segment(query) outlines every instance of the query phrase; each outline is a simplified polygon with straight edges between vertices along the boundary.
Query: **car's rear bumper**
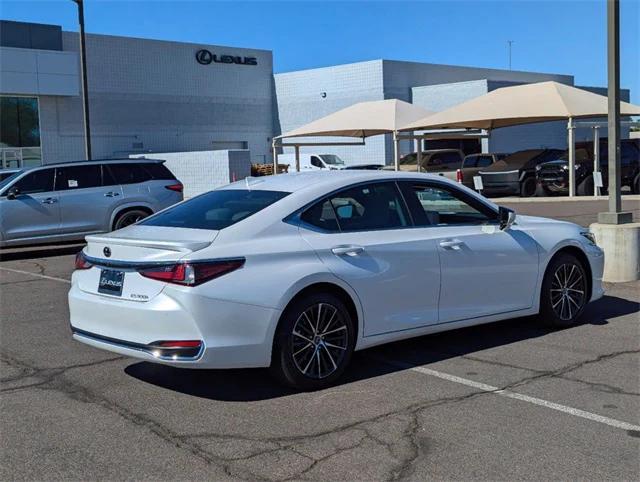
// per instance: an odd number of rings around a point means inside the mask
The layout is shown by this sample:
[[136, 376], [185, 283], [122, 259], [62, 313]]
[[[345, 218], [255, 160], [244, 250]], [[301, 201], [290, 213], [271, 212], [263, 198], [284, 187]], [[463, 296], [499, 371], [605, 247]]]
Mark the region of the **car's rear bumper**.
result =
[[[165, 290], [149, 301], [142, 302], [120, 299], [84, 292], [74, 284], [69, 293], [70, 324], [75, 339], [88, 345], [129, 356], [159, 363], [192, 368], [232, 368], [269, 366], [274, 332], [281, 312], [275, 309], [247, 304], [214, 299], [177, 290]], [[196, 356], [184, 357], [166, 357], [152, 348], [158, 341], [178, 341], [182, 340], [198, 340], [202, 342], [202, 349]]]

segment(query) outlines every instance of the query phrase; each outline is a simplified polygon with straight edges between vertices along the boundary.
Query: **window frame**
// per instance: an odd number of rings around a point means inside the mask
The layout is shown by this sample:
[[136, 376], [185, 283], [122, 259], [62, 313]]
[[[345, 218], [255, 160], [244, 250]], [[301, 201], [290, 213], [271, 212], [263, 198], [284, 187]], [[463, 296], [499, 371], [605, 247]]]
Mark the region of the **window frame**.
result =
[[[415, 220], [419, 213], [418, 209], [423, 210], [422, 205], [416, 205], [417, 199], [414, 203], [410, 195], [416, 196], [411, 190], [415, 185], [439, 189], [451, 192], [455, 197], [485, 215], [489, 218], [489, 224], [499, 224], [499, 212], [488, 204], [472, 195], [471, 195], [456, 187], [443, 182], [439, 182], [436, 180], [424, 180], [400, 179], [398, 184], [410, 212], [412, 220]], [[459, 223], [446, 226], [448, 227], [465, 226], [478, 226], [478, 223]], [[433, 228], [444, 227], [437, 225], [415, 225], [415, 221], [412, 222], [415, 228]], [[408, 197], [412, 201], [407, 201]]]
[[[413, 215], [407, 204], [404, 194], [398, 183], [398, 179], [383, 179], [381, 180], [373, 180], [363, 181], [339, 188], [308, 203], [283, 219], [284, 222], [312, 231], [327, 234], [334, 234], [366, 232], [391, 231], [412, 228], [414, 227]], [[400, 226], [384, 228], [343, 231], [340, 225], [339, 219], [332, 202], [329, 201], [340, 193], [346, 191], [362, 186], [376, 184], [388, 184], [393, 183], [401, 201], [401, 207], [405, 212], [406, 217], [408, 224], [405, 226]], [[317, 204], [328, 201], [335, 214], [338, 231], [328, 230], [309, 223], [302, 219], [302, 214]]]

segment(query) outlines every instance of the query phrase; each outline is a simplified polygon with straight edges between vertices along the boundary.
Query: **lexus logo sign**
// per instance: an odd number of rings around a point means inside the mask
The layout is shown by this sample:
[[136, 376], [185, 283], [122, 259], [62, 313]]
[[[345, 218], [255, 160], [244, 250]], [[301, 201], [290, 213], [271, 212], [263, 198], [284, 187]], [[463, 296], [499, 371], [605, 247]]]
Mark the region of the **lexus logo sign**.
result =
[[217, 55], [206, 49], [201, 49], [196, 52], [195, 57], [198, 63], [202, 65], [209, 65], [212, 63], [236, 64], [241, 65], [257, 65], [257, 58], [253, 57], [236, 56], [226, 55]]

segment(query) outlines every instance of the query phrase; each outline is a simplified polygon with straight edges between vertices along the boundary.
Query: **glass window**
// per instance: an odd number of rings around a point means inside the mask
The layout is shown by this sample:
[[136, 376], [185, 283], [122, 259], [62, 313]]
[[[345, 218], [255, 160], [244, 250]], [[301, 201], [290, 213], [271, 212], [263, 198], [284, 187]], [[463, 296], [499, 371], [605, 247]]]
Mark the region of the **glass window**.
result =
[[489, 208], [463, 193], [445, 187], [407, 182], [403, 182], [402, 185], [405, 198], [412, 210], [415, 226], [455, 225], [462, 224], [485, 224], [496, 219], [496, 214]]
[[324, 200], [317, 203], [302, 213], [301, 218], [303, 222], [329, 232], [337, 232], [339, 229], [336, 216], [330, 200]]
[[458, 152], [443, 152], [441, 153], [437, 153], [432, 156], [430, 161], [430, 165], [446, 165], [450, 166], [452, 165], [461, 163], [461, 158]]
[[493, 160], [491, 156], [478, 156], [477, 158], [476, 167], [487, 167], [493, 164]]
[[408, 225], [408, 217], [400, 194], [394, 182], [361, 185], [345, 190], [331, 197], [331, 205], [335, 211], [339, 228], [342, 232], [400, 228]]
[[474, 155], [470, 156], [468, 156], [464, 158], [462, 167], [465, 168], [469, 168], [476, 167], [478, 160], [478, 156]]
[[146, 171], [153, 180], [176, 180], [175, 176], [172, 173], [168, 168], [161, 163], [145, 163], [141, 164], [142, 168]]
[[0, 147], [35, 147], [40, 146], [40, 132], [39, 127], [38, 104], [37, 98], [27, 97], [20, 97], [2, 96], [0, 99], [0, 123], [2, 127], [0, 130]]
[[320, 156], [325, 163], [329, 165], [344, 165], [344, 162], [339, 156], [330, 154], [322, 154]]
[[628, 165], [633, 163], [637, 163], [640, 156], [640, 154], [636, 146], [633, 142], [621, 142], [621, 165]]
[[323, 168], [323, 165], [321, 161], [318, 157], [314, 156], [311, 156], [311, 160], [310, 161], [312, 165], [319, 168]]
[[258, 212], [289, 194], [285, 192], [257, 190], [228, 189], [211, 191], [169, 208], [140, 222], [142, 225], [189, 228], [217, 230], [221, 230], [247, 218]]
[[20, 194], [32, 194], [53, 191], [54, 175], [54, 169], [43, 169], [39, 170], [36, 170], [27, 174], [12, 186], [19, 189]]
[[79, 189], [97, 187], [101, 186], [101, 175], [99, 163], [93, 165], [71, 166], [56, 168], [55, 185], [55, 190], [58, 191]]
[[111, 184], [111, 180], [115, 181], [115, 184], [133, 184], [147, 181], [151, 179], [151, 174], [143, 168], [141, 164], [135, 163], [110, 163], [105, 164], [106, 170], [110, 172], [109, 184]]

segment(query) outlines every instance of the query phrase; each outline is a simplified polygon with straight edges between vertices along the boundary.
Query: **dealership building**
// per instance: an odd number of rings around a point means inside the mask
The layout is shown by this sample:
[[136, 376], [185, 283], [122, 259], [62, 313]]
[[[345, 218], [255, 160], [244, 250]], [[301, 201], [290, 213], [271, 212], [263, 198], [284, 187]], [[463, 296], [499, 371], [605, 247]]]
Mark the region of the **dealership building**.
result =
[[[274, 136], [358, 102], [396, 98], [436, 111], [504, 86], [552, 80], [574, 86], [574, 76], [385, 60], [377, 60], [277, 74], [273, 74], [273, 53], [265, 50], [88, 34], [86, 38], [88, 87], [93, 158], [107, 158], [149, 153], [238, 149], [249, 149], [252, 162], [271, 162], [271, 143]], [[6, 21], [0, 21], [0, 149], [3, 165], [48, 163], [77, 160], [84, 158], [84, 139], [78, 33], [62, 31], [60, 26]], [[488, 139], [431, 141], [426, 148], [459, 147], [467, 151], [507, 152], [524, 148], [547, 147], [566, 147], [566, 123], [550, 122], [495, 130]], [[302, 150], [340, 154], [348, 163], [392, 163], [392, 142], [388, 135], [367, 139], [365, 146], [306, 147]], [[577, 128], [577, 139], [591, 139], [590, 127]], [[407, 142], [401, 146], [402, 152], [410, 152], [414, 147]], [[583, 87], [605, 95], [606, 89]], [[621, 93], [624, 100], [630, 99], [626, 90]]]

